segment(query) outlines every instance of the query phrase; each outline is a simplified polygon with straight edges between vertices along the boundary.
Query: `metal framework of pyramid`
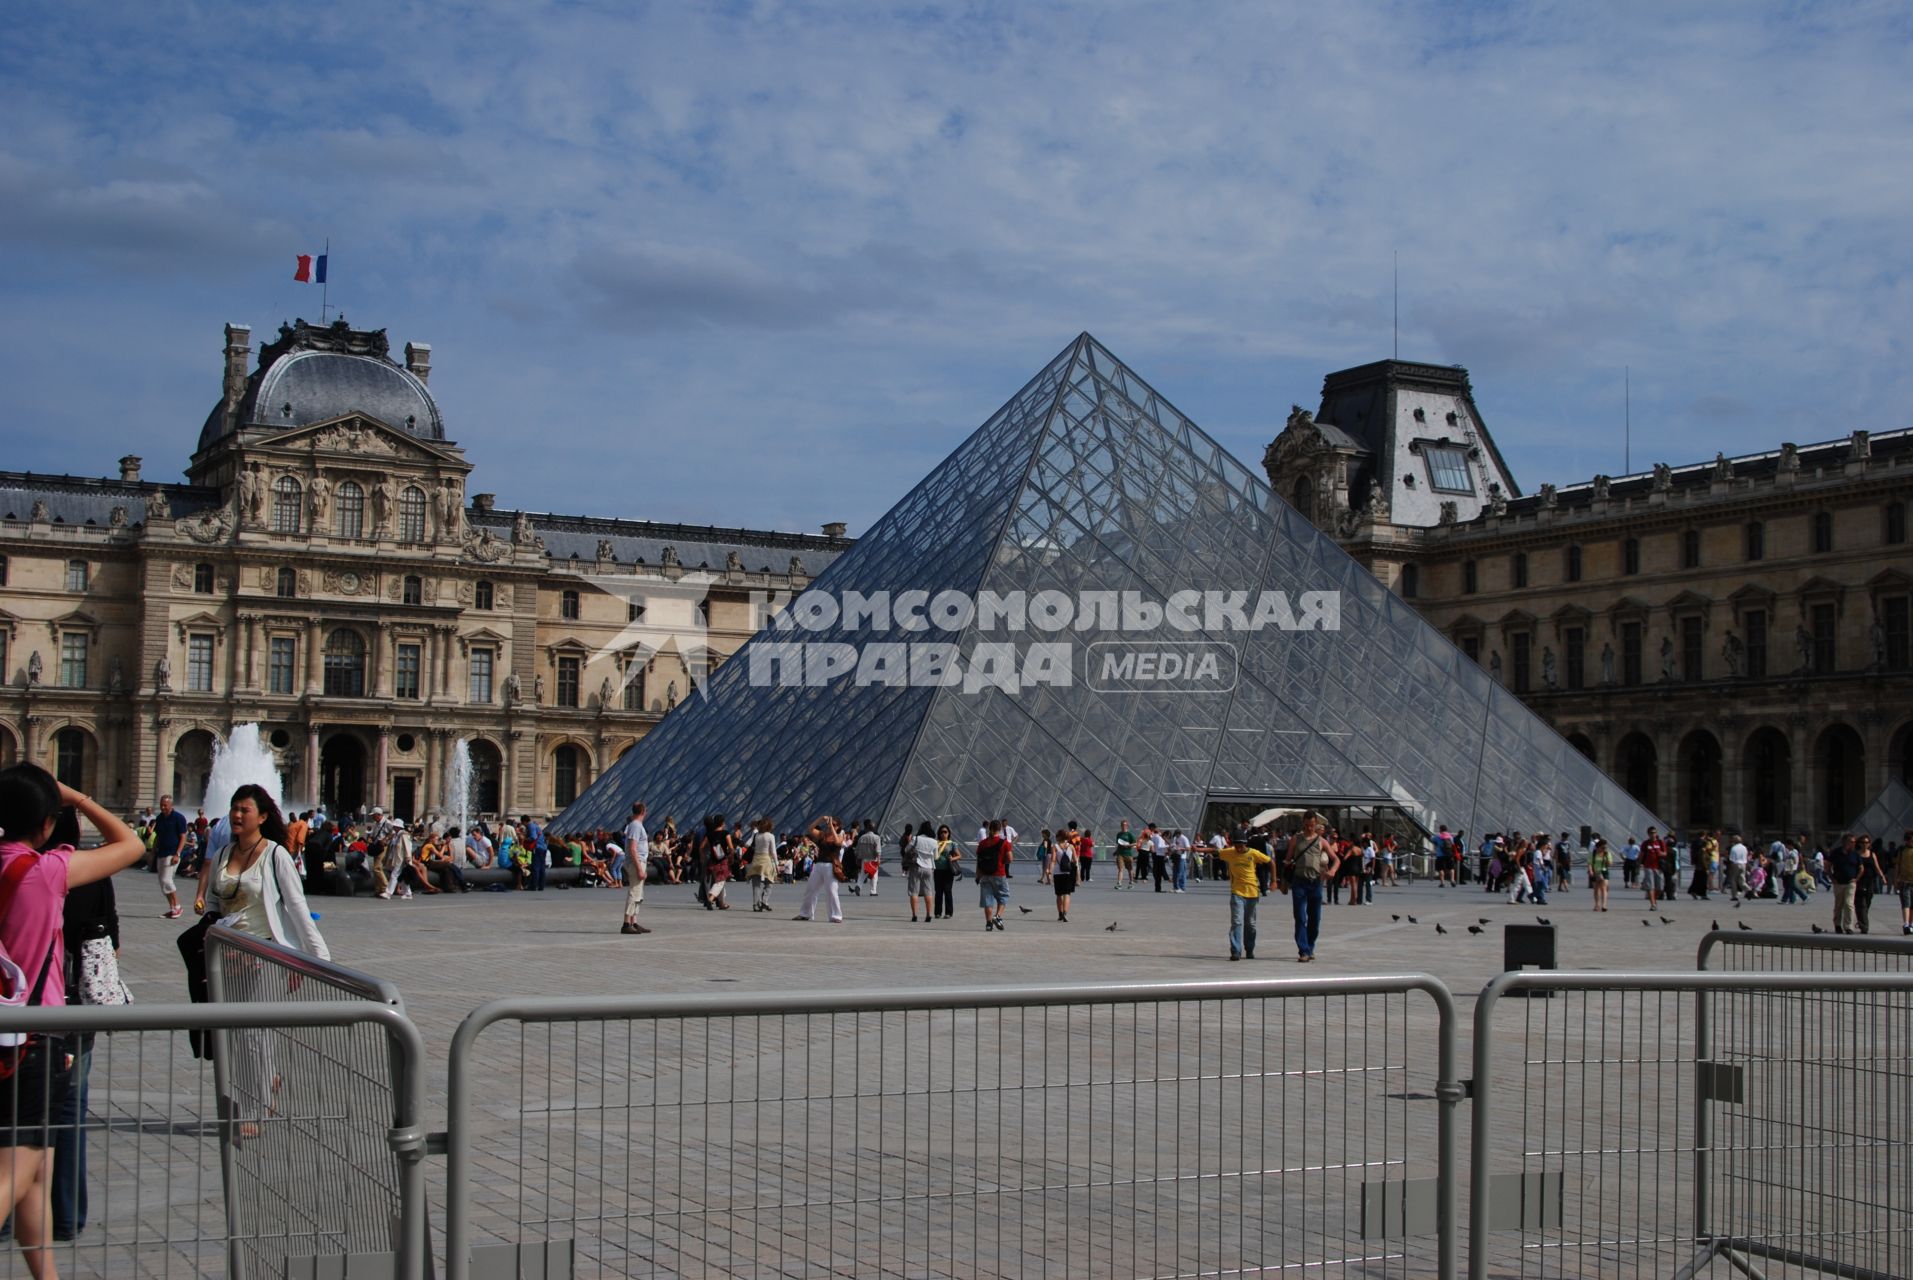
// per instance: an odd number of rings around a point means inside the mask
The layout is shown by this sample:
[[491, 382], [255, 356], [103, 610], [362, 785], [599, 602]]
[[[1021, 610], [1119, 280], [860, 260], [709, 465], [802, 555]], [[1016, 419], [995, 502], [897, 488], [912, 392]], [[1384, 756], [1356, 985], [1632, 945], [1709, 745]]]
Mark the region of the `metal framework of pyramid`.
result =
[[[1235, 657], [1227, 688], [1178, 687], [1091, 671], [1098, 646], [1148, 644], [1133, 632], [1069, 630], [1075, 678], [1016, 688], [843, 680], [816, 685], [764, 684], [766, 646], [794, 638], [771, 627], [759, 633], [553, 821], [556, 829], [618, 828], [636, 799], [682, 823], [713, 811], [795, 829], [823, 813], [879, 820], [887, 831], [927, 819], [963, 830], [994, 814], [1029, 828], [1069, 821], [1112, 831], [1120, 819], [1196, 829], [1210, 800], [1395, 804], [1427, 830], [1561, 831], [1587, 825], [1608, 836], [1639, 835], [1656, 818], [1088, 334], [1082, 334], [884, 516], [809, 588], [833, 600], [879, 592], [1062, 593], [1077, 600], [1124, 591], [1159, 602], [1178, 592], [1338, 592], [1338, 630], [1208, 627], [1163, 642], [1225, 646]], [[798, 632], [804, 642], [866, 646], [924, 641], [922, 629], [890, 623]], [[966, 663], [996, 638], [975, 624], [949, 635]], [[1056, 633], [1024, 633], [1019, 642], [1056, 641]]]

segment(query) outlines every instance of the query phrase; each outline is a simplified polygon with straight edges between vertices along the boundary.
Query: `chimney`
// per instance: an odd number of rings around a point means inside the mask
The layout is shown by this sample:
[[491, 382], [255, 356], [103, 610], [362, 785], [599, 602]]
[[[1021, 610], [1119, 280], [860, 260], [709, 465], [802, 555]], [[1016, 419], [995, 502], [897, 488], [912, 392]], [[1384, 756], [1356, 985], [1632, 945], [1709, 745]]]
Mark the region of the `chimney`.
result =
[[405, 364], [407, 369], [423, 383], [428, 382], [430, 371], [431, 345], [408, 342], [405, 347]]
[[242, 325], [227, 324], [224, 330], [226, 342], [225, 351], [225, 398], [230, 404], [235, 404], [243, 397], [250, 352], [250, 327]]
[[129, 455], [119, 458], [120, 478], [123, 483], [138, 483], [141, 478], [141, 468], [143, 460], [140, 456]]
[[489, 513], [494, 509], [495, 501], [495, 494], [489, 493], [480, 493], [472, 495], [472, 510], [477, 513]]
[[843, 522], [830, 522], [822, 525], [823, 534], [830, 539], [837, 540], [843, 539], [847, 532], [847, 524]]

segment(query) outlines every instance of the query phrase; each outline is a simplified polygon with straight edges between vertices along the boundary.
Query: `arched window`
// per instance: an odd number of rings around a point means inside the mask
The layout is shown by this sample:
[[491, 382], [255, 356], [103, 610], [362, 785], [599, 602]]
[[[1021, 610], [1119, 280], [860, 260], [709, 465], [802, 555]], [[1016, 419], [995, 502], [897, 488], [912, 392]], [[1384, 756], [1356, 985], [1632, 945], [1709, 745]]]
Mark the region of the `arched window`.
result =
[[567, 744], [556, 749], [553, 758], [553, 795], [554, 805], [559, 808], [568, 807], [577, 797], [579, 789], [580, 763], [580, 753], [578, 747]]
[[345, 481], [340, 484], [337, 495], [337, 536], [350, 539], [362, 539], [364, 530], [364, 492], [360, 485], [352, 481]]
[[76, 790], [85, 790], [85, 775], [87, 736], [84, 730], [73, 727], [60, 729], [55, 736], [55, 778], [60, 782]]
[[561, 592], [561, 618], [568, 620], [577, 620], [580, 616], [580, 596], [578, 591], [569, 589]]
[[348, 628], [338, 628], [329, 635], [324, 652], [324, 692], [327, 696], [344, 697], [364, 697], [366, 683], [366, 652], [363, 638], [355, 631]]
[[295, 571], [289, 567], [281, 567], [276, 573], [276, 595], [281, 598], [296, 598], [297, 592], [297, 580]]
[[282, 476], [274, 483], [273, 532], [296, 535], [302, 528], [302, 502], [303, 490], [299, 480], [291, 476]]
[[423, 492], [414, 485], [404, 490], [399, 499], [399, 542], [418, 545], [426, 540], [426, 501]]
[[475, 584], [474, 605], [476, 609], [488, 611], [493, 610], [495, 606], [495, 595], [493, 583], [487, 580], [480, 580]]
[[420, 605], [422, 601], [422, 581], [420, 577], [415, 575], [407, 575], [403, 580], [403, 603], [407, 605]]

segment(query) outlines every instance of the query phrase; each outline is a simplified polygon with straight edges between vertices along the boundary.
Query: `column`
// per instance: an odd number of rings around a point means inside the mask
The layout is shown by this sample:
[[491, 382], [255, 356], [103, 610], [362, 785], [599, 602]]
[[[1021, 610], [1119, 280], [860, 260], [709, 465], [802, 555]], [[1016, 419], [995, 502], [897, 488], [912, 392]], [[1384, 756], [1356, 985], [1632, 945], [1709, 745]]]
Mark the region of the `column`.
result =
[[309, 724], [307, 737], [306, 768], [307, 793], [305, 802], [310, 806], [316, 806], [319, 800], [321, 785], [319, 728], [316, 724]]
[[426, 761], [422, 789], [425, 793], [421, 798], [421, 812], [437, 810], [443, 792], [440, 774], [443, 755], [443, 733], [437, 729], [428, 729], [423, 733]]
[[306, 695], [311, 696], [318, 696], [322, 689], [322, 670], [321, 639], [318, 619], [308, 622], [306, 639], [307, 657], [307, 668]]
[[388, 785], [388, 775], [390, 752], [390, 728], [382, 725], [378, 731], [375, 772], [372, 790], [374, 806], [384, 809], [389, 806]]
[[241, 687], [248, 690], [257, 689], [255, 652], [256, 638], [256, 620], [248, 616], [242, 623], [244, 645], [242, 663], [243, 665]]
[[1657, 760], [1656, 796], [1658, 813], [1665, 822], [1679, 826], [1684, 820], [1684, 807], [1678, 794], [1677, 756], [1678, 744], [1667, 729], [1657, 726], [1654, 735]]
[[381, 624], [376, 629], [373, 650], [376, 667], [372, 680], [368, 682], [373, 695], [380, 698], [392, 698], [394, 689], [395, 652], [396, 640], [390, 626]]
[[154, 792], [153, 801], [156, 808], [159, 797], [170, 793], [172, 788], [169, 767], [171, 756], [166, 740], [169, 735], [170, 721], [163, 717], [156, 717], [154, 723]]
[[450, 698], [450, 684], [454, 635], [450, 628], [440, 630], [439, 657], [440, 665], [439, 690], [441, 697]]
[[1792, 787], [1791, 810], [1792, 825], [1798, 831], [1813, 832], [1817, 830], [1819, 815], [1814, 804], [1812, 783], [1813, 761], [1807, 724], [1804, 717], [1793, 717], [1788, 720], [1787, 731], [1791, 756], [1791, 775]]

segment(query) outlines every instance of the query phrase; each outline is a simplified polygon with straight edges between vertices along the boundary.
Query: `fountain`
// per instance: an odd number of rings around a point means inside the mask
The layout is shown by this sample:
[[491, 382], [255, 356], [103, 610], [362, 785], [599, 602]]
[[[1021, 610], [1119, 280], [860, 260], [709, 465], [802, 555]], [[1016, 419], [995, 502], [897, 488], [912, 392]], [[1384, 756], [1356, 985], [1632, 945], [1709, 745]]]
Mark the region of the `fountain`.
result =
[[462, 836], [470, 829], [473, 779], [469, 738], [461, 738], [455, 741], [447, 774], [447, 792], [441, 807], [449, 824], [457, 827]]
[[276, 804], [282, 804], [282, 782], [272, 750], [262, 741], [259, 724], [248, 723], [234, 726], [225, 742], [216, 744], [206, 792], [206, 802], [213, 818], [222, 817], [230, 804], [233, 792], [241, 785], [255, 783], [265, 788]]

